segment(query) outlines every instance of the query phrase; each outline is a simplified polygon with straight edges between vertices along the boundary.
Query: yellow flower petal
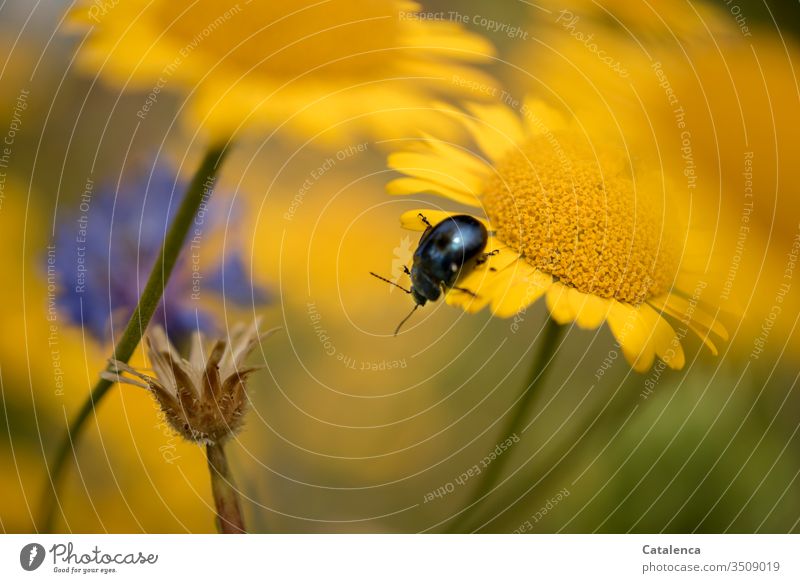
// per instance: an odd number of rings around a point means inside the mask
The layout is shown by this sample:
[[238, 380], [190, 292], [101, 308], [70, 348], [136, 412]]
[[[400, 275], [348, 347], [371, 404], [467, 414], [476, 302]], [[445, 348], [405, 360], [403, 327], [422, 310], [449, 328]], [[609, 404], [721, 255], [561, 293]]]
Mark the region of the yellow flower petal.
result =
[[488, 177], [492, 171], [491, 166], [475, 154], [464, 149], [435, 138], [427, 134], [423, 134], [425, 141], [420, 143], [459, 168], [471, 173], [476, 176], [481, 176]]
[[[427, 226], [420, 215], [424, 216], [432, 225], [436, 225], [443, 220], [449, 217], [464, 214], [464, 213], [444, 211], [431, 209], [415, 209], [404, 212], [400, 218], [401, 226], [406, 229], [417, 231], [424, 231]], [[472, 217], [480, 221], [489, 229], [489, 225], [487, 221], [479, 217]]]
[[650, 341], [650, 328], [642, 321], [637, 308], [615, 300], [610, 302], [607, 321], [614, 336], [619, 344], [626, 359], [637, 372], [647, 372], [654, 362], [655, 354], [653, 347]]
[[496, 237], [490, 236], [486, 251], [487, 253], [491, 253], [487, 260], [486, 266], [495, 271], [503, 270], [509, 268], [514, 262], [522, 260], [518, 253], [500, 241]]
[[609, 300], [590, 294], [586, 294], [570, 287], [568, 294], [568, 300], [575, 315], [575, 321], [578, 326], [585, 329], [595, 329], [601, 325], [604, 321], [609, 308]]
[[690, 320], [697, 326], [713, 332], [725, 341], [729, 340], [727, 331], [723, 325], [711, 316], [707, 314], [696, 304], [694, 306], [686, 299], [673, 293], [664, 296], [648, 299], [650, 304], [659, 309], [684, 322]]
[[673, 310], [666, 306], [664, 302], [658, 301], [652, 299], [648, 301], [654, 308], [659, 309], [659, 306], [664, 306], [660, 309], [666, 314], [678, 320], [691, 331], [701, 340], [714, 356], [718, 356], [718, 349], [709, 337], [710, 331], [709, 329], [699, 326], [693, 320], [688, 320], [678, 312]]
[[527, 132], [531, 135], [541, 135], [550, 132], [563, 130], [568, 127], [562, 114], [541, 100], [529, 97], [524, 102], [523, 118]]
[[558, 323], [564, 325], [575, 321], [576, 314], [570, 301], [569, 294], [570, 288], [558, 282], [554, 282], [547, 291], [546, 302], [549, 311], [553, 319]]
[[688, 323], [688, 328], [697, 335], [714, 356], [718, 356], [718, 350], [716, 346], [713, 342], [709, 337], [709, 332], [700, 328], [696, 326], [692, 323]]
[[512, 273], [507, 282], [509, 284], [507, 288], [501, 284], [494, 287], [493, 291], [494, 299], [492, 303], [492, 311], [495, 316], [505, 318], [513, 316], [533, 303], [545, 294], [552, 283], [552, 278], [536, 269], [521, 258], [514, 266], [508, 267], [505, 271]]
[[478, 200], [473, 196], [469, 194], [454, 190], [433, 182], [416, 178], [399, 178], [389, 182], [386, 186], [387, 193], [393, 195], [405, 195], [429, 192], [443, 196], [461, 204], [475, 207], [479, 206]]
[[[472, 291], [476, 291], [480, 287], [484, 287], [490, 282], [497, 278], [497, 273], [518, 259], [518, 255], [515, 256], [513, 252], [507, 249], [499, 250], [496, 254], [488, 256], [485, 263], [476, 266], [467, 273], [463, 274], [458, 283], [459, 287], [463, 287]], [[487, 247], [487, 253], [490, 252], [490, 247]], [[490, 237], [490, 244], [492, 240]]]
[[458, 168], [454, 168], [450, 162], [433, 153], [427, 154], [412, 152], [399, 152], [391, 154], [388, 158], [388, 166], [410, 176], [427, 180], [473, 197], [483, 188], [484, 176], [475, 176]]
[[648, 304], [643, 304], [638, 307], [640, 318], [652, 328], [651, 343], [657, 356], [668, 366], [675, 370], [680, 370], [685, 364], [685, 355], [680, 340], [674, 330], [666, 320]]
[[448, 305], [452, 306], [459, 307], [468, 313], [473, 314], [478, 313], [490, 303], [490, 296], [480, 294], [474, 297], [458, 290], [450, 289], [445, 295], [445, 300]]
[[519, 144], [523, 142], [525, 138], [522, 123], [516, 112], [504, 105], [471, 103], [466, 105], [467, 110], [473, 114], [486, 126], [493, 132], [500, 135], [504, 144], [503, 148], [503, 152], [511, 146]]
[[[509, 116], [513, 119], [513, 113], [504, 105], [488, 105], [483, 109], [475, 109], [479, 106], [473, 105], [467, 106], [473, 110], [468, 113], [447, 104], [438, 104], [442, 111], [452, 116], [465, 126], [470, 134], [481, 149], [493, 161], [498, 161], [511, 149], [521, 142], [513, 140], [522, 138], [522, 127], [519, 120], [510, 121]], [[491, 122], [482, 120], [484, 118], [475, 119], [475, 111], [486, 113]]]
[[465, 35], [463, 30], [456, 23], [440, 21], [431, 22], [419, 21], [408, 22], [408, 26], [401, 42], [406, 46], [421, 49], [429, 53], [440, 53], [454, 59], [464, 59], [470, 61], [486, 61], [495, 54], [495, 48], [484, 37], [477, 35]]
[[[493, 290], [499, 283], [505, 279], [505, 276], [498, 277], [492, 272], [482, 269], [483, 270], [473, 272], [460, 280], [457, 285], [460, 289], [449, 289], [445, 295], [446, 304], [460, 307], [469, 313], [477, 313], [485, 307], [489, 305], [493, 297]], [[464, 289], [472, 293], [468, 293], [461, 290]]]

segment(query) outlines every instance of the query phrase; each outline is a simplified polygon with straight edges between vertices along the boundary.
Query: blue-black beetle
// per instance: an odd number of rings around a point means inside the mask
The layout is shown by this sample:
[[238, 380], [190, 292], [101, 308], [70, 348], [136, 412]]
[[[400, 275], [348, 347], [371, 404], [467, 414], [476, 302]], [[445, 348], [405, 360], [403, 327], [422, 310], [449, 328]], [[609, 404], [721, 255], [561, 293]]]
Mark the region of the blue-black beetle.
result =
[[415, 306], [406, 318], [402, 320], [395, 331], [395, 335], [418, 307], [423, 306], [429, 301], [437, 301], [444, 290], [456, 289], [475, 296], [473, 292], [455, 285], [460, 277], [485, 260], [489, 254], [484, 253], [488, 240], [488, 231], [482, 222], [468, 215], [456, 215], [448, 217], [434, 226], [421, 213], [419, 216], [427, 227], [422, 236], [413, 257], [412, 269], [404, 268], [411, 280], [411, 288], [407, 289], [381, 276], [371, 272], [372, 275], [401, 289], [412, 296]]

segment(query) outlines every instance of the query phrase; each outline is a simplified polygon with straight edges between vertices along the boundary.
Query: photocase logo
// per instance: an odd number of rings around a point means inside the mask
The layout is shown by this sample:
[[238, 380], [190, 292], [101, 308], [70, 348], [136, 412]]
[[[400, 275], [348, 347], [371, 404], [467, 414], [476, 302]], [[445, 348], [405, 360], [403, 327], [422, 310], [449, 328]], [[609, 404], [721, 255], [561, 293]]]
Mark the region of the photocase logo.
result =
[[46, 553], [44, 547], [37, 543], [30, 543], [23, 547], [20, 553], [20, 563], [23, 569], [27, 571], [33, 571], [40, 567], [44, 560]]

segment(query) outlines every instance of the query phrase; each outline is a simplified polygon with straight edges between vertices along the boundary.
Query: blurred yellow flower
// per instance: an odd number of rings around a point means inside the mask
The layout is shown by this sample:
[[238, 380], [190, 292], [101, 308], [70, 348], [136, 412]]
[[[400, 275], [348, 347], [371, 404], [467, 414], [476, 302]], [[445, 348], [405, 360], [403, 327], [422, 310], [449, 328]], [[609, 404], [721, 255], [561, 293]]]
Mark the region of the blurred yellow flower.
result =
[[[488, 261], [464, 276], [458, 285], [476, 295], [453, 288], [446, 295], [447, 302], [473, 313], [488, 305], [498, 317], [512, 317], [543, 296], [552, 318], [562, 325], [571, 322], [591, 330], [607, 322], [628, 361], [638, 372], [649, 370], [657, 356], [670, 368], [681, 369], [685, 361], [681, 340], [689, 329], [695, 332], [713, 352], [717, 352], [709, 333], [726, 339], [726, 330], [697, 305], [705, 283], [689, 277], [674, 234], [673, 224], [682, 222], [672, 211], [668, 217], [647, 178], [635, 181], [624, 152], [604, 142], [602, 152], [597, 152], [582, 133], [541, 102], [527, 101], [522, 107], [522, 120], [507, 106], [468, 104], [469, 114], [458, 114], [487, 158], [471, 153], [456, 145], [430, 138], [412, 145], [410, 149], [390, 155], [389, 166], [408, 175], [387, 185], [391, 194], [435, 193], [467, 206], [483, 208], [489, 218], [490, 240]], [[420, 213], [434, 223], [453, 213], [431, 210], [406, 212], [401, 219], [405, 227], [420, 230], [425, 228]], [[678, 334], [664, 316], [681, 320], [682, 330]]]
[[[593, 0], [571, 0], [566, 4], [560, 0], [542, 0], [536, 3], [538, 8], [530, 13], [536, 17], [539, 24], [549, 20], [562, 29], [570, 32], [574, 40], [580, 40], [580, 31], [589, 19], [597, 27], [621, 28], [628, 27], [638, 39], [661, 39], [678, 36], [685, 40], [690, 38], [702, 36], [705, 31], [699, 23], [704, 22], [709, 26], [716, 26], [725, 20], [724, 15], [713, 6], [702, 1], [690, 4], [681, 0], [665, 0], [655, 3], [644, 0], [604, 0], [600, 2]], [[595, 27], [591, 30], [584, 30], [585, 37], [594, 33], [588, 44], [593, 40], [602, 46], [604, 39], [599, 30]]]
[[405, 0], [301, 0], [289, 3], [257, 0], [246, 2], [202, 0], [164, 1], [128, 0], [98, 8], [98, 3], [86, 0], [70, 11], [70, 22], [88, 32], [77, 57], [80, 69], [122, 88], [135, 88], [149, 93], [137, 115], [144, 120], [163, 91], [178, 89], [189, 95], [189, 121], [226, 136], [244, 124], [270, 128], [282, 126], [308, 136], [324, 132], [320, 139], [339, 140], [370, 129], [383, 138], [407, 129], [409, 123], [425, 126], [440, 123], [428, 108], [430, 95], [462, 97], [476, 88], [493, 86], [491, 78], [473, 68], [473, 64], [487, 60], [494, 53], [491, 44], [480, 36], [467, 32], [455, 23], [429, 20], [416, 3]]

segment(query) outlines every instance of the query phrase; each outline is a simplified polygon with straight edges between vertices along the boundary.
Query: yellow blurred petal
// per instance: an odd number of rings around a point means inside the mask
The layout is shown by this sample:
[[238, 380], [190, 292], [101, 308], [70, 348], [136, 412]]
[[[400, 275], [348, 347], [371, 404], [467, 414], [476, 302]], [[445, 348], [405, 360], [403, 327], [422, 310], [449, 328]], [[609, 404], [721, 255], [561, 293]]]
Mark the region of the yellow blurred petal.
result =
[[551, 132], [565, 129], [567, 125], [566, 121], [561, 113], [543, 101], [529, 97], [525, 99], [522, 119], [524, 120], [526, 131], [532, 135], [539, 135]]
[[479, 295], [475, 297], [458, 290], [450, 289], [445, 296], [445, 300], [448, 305], [459, 307], [469, 314], [474, 314], [480, 311], [489, 304], [490, 300], [489, 296], [485, 295]]
[[[497, 249], [495, 254], [488, 256], [485, 263], [475, 266], [470, 272], [463, 275], [459, 280], [458, 285], [474, 291], [494, 281], [498, 276], [499, 272], [503, 270], [515, 261], [519, 259], [519, 255], [507, 248]], [[486, 252], [490, 253], [492, 250], [494, 238], [490, 237]]]
[[467, 109], [479, 119], [472, 119], [466, 118], [467, 128], [483, 151], [493, 160], [499, 160], [508, 151], [524, 141], [524, 134], [520, 120], [513, 111], [504, 105], [485, 105], [475, 103], [467, 105]]
[[494, 289], [508, 278], [508, 275], [489, 270], [485, 266], [481, 266], [460, 279], [456, 286], [472, 293], [465, 292], [458, 289], [449, 289], [445, 298], [447, 304], [460, 307], [469, 313], [476, 313], [490, 304], [494, 297]]
[[507, 246], [495, 237], [491, 236], [487, 245], [486, 252], [493, 254], [487, 260], [485, 267], [492, 268], [497, 271], [503, 270], [508, 268], [515, 262], [521, 259], [518, 252]]
[[94, 16], [88, 6], [83, 6], [77, 5], [75, 8], [67, 13], [64, 18], [64, 31], [76, 33], [79, 32], [84, 32], [94, 24], [96, 23], [96, 16]]
[[474, 86], [497, 87], [497, 83], [491, 76], [472, 65], [489, 60], [494, 50], [486, 37], [466, 30], [458, 23], [433, 22], [420, 16], [419, 8], [399, 1], [297, 0], [290, 2], [238, 2], [234, 0], [194, 0], [190, 2], [161, 0], [75, 1], [67, 13], [65, 31], [81, 27], [88, 34], [77, 51], [76, 68], [125, 90], [160, 88], [186, 96], [186, 124], [222, 137], [245, 130], [260, 133], [277, 127], [325, 142], [349, 141], [366, 131], [383, 139], [393, 136], [392, 126], [407, 136], [408, 128], [433, 130], [438, 126], [429, 103], [435, 99], [489, 99], [493, 93], [475, 93]]
[[[535, 301], [545, 293], [552, 280], [549, 276], [540, 272], [506, 247], [496, 247], [501, 251], [496, 255], [489, 257], [487, 263], [475, 268], [459, 280], [458, 287], [471, 291], [474, 295], [455, 289], [447, 291], [446, 300], [448, 304], [458, 306], [470, 313], [475, 313], [491, 304], [494, 315], [505, 318], [514, 315]], [[502, 268], [494, 267], [502, 264]]]
[[505, 289], [500, 284], [493, 289], [495, 297], [492, 303], [492, 310], [495, 316], [506, 318], [513, 316], [542, 297], [552, 284], [552, 278], [527, 263], [524, 259], [520, 259], [515, 265], [506, 269], [511, 275], [508, 282], [510, 285]]
[[423, 49], [428, 53], [443, 53], [448, 57], [456, 59], [460, 58], [476, 62], [485, 61], [495, 54], [495, 50], [492, 44], [483, 37], [476, 34], [465, 34], [464, 30], [455, 23], [440, 21], [433, 22], [417, 21], [409, 23], [401, 41], [405, 46]]
[[546, 300], [547, 306], [552, 317], [557, 323], [564, 325], [574, 321], [576, 314], [569, 299], [569, 295], [570, 288], [558, 282], [554, 282], [547, 291]]
[[714, 356], [718, 356], [718, 350], [715, 344], [711, 340], [707, 330], [703, 330], [697, 327], [690, 323], [687, 327], [694, 332], [706, 346]]
[[460, 168], [462, 168], [476, 175], [484, 176], [488, 178], [492, 170], [490, 165], [483, 161], [478, 155], [468, 151], [461, 147], [456, 146], [435, 138], [427, 134], [423, 134], [425, 141], [421, 143], [428, 147], [438, 155]]
[[456, 289], [449, 289], [445, 295], [445, 300], [448, 305], [458, 306], [469, 313], [476, 313], [488, 306], [492, 299], [492, 291], [498, 283], [504, 276], [499, 277], [493, 272], [489, 272], [484, 269], [479, 272], [474, 272], [467, 277], [458, 282], [457, 286], [464, 289], [468, 290], [473, 293], [469, 293]]
[[657, 312], [652, 307], [645, 303], [638, 307], [640, 316], [644, 322], [652, 328], [651, 340], [655, 353], [666, 365], [675, 370], [680, 370], [685, 364], [685, 357], [680, 340], [674, 330], [666, 320]]
[[601, 325], [604, 321], [609, 308], [609, 300], [597, 296], [593, 294], [585, 294], [573, 288], [569, 288], [568, 295], [568, 300], [575, 315], [575, 321], [578, 326], [585, 329], [595, 329]]
[[456, 202], [469, 206], [478, 207], [479, 203], [475, 197], [469, 194], [454, 190], [433, 182], [416, 178], [399, 178], [389, 182], [386, 186], [387, 193], [393, 195], [405, 195], [428, 192], [438, 194]]
[[505, 105], [471, 103], [466, 105], [467, 110], [474, 114], [478, 119], [489, 127], [493, 131], [500, 134], [504, 139], [506, 149], [511, 144], [521, 144], [525, 137], [522, 123], [517, 113]]
[[[692, 290], [698, 290], [703, 284], [707, 282], [707, 275], [698, 275], [699, 269], [696, 264], [703, 264], [708, 252], [707, 250], [696, 250], [690, 248], [684, 252], [684, 259], [688, 266], [683, 270], [676, 274], [673, 288], [682, 292], [687, 296], [693, 296]], [[744, 317], [746, 309], [740, 298], [732, 297], [728, 296], [724, 302], [716, 302], [714, 308], [731, 316], [735, 319], [740, 319]], [[695, 266], [693, 270], [691, 266], [693, 262]]]
[[686, 299], [673, 293], [664, 296], [648, 299], [649, 303], [655, 307], [667, 312], [672, 316], [679, 319], [683, 322], [690, 320], [696, 325], [707, 330], [712, 331], [725, 341], [729, 339], [727, 331], [724, 326], [713, 317], [707, 314], [696, 304], [694, 306]]
[[665, 306], [660, 302], [655, 302], [652, 299], [648, 301], [654, 308], [659, 309], [659, 306], [664, 306], [660, 309], [666, 314], [680, 321], [685, 326], [698, 336], [698, 337], [706, 346], [714, 356], [718, 356], [718, 349], [709, 337], [710, 331], [706, 328], [701, 327], [697, 325], [692, 321], [686, 321], [684, 317], [679, 313]]
[[[493, 105], [479, 106], [475, 104], [469, 106], [473, 115], [477, 116], [476, 111], [482, 112], [497, 125], [493, 125], [478, 116], [478, 119], [461, 110], [446, 104], [438, 104], [441, 109], [455, 118], [464, 125], [483, 152], [493, 161], [498, 161], [510, 150], [520, 143], [523, 134], [520, 121], [516, 119], [516, 125], [508, 120], [508, 115], [514, 115], [505, 105]], [[505, 113], [500, 112], [505, 109]]]
[[[459, 279], [458, 286], [473, 292], [479, 297], [474, 298], [458, 290], [452, 290], [452, 296], [448, 294], [448, 303], [459, 306], [471, 313], [478, 311], [492, 302], [499, 302], [502, 297], [503, 290], [512, 286], [516, 275], [515, 263], [520, 260], [519, 254], [507, 247], [494, 237], [490, 237], [485, 251], [490, 254], [484, 263], [475, 267], [468, 273]], [[502, 317], [507, 317], [517, 312], [506, 314], [511, 308], [502, 308]]]
[[619, 344], [626, 359], [637, 372], [647, 372], [654, 362], [655, 353], [649, 340], [650, 330], [640, 316], [637, 308], [617, 301], [610, 301], [607, 321], [614, 336]]
[[388, 166], [407, 175], [431, 181], [474, 198], [482, 190], [484, 183], [484, 177], [474, 175], [460, 168], [453, 166], [449, 161], [434, 154], [426, 154], [414, 152], [399, 152], [388, 155]]
[[[406, 229], [417, 231], [424, 231], [427, 227], [420, 215], [424, 216], [432, 225], [435, 225], [448, 217], [465, 214], [458, 212], [452, 212], [430, 209], [415, 209], [404, 212], [400, 218], [401, 226]], [[482, 222], [489, 230], [489, 222], [480, 217], [472, 217]]]

